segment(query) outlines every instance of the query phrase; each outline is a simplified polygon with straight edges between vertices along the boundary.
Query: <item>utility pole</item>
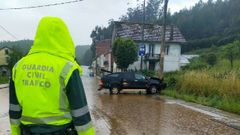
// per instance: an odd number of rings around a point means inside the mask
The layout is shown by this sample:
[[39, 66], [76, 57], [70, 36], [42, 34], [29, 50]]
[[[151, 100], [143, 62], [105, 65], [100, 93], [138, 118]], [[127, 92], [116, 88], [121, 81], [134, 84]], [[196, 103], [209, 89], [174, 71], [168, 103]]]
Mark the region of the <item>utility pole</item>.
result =
[[168, 0], [164, 0], [164, 12], [163, 19], [162, 34], [162, 42], [160, 52], [160, 64], [159, 75], [159, 79], [163, 79], [164, 76], [163, 75], [164, 62], [164, 58], [165, 52], [164, 54], [165, 48], [165, 41], [166, 25], [166, 18], [167, 14]]
[[[145, 0], [144, 0], [143, 7], [143, 12], [142, 25], [142, 43], [144, 40], [144, 30], [145, 16]], [[143, 68], [143, 57], [141, 54], [141, 57], [140, 70], [144, 69]], [[143, 44], [139, 45], [141, 46], [145, 45]]]
[[114, 69], [113, 71], [113, 68], [114, 61], [113, 58], [113, 50], [112, 52], [113, 48], [116, 34], [116, 24], [114, 21], [113, 24], [114, 22], [113, 26], [114, 24], [113, 29], [111, 43], [110, 49], [111, 47], [110, 51], [111, 49], [110, 56], [111, 58], [110, 61], [111, 66], [110, 69], [113, 74]]

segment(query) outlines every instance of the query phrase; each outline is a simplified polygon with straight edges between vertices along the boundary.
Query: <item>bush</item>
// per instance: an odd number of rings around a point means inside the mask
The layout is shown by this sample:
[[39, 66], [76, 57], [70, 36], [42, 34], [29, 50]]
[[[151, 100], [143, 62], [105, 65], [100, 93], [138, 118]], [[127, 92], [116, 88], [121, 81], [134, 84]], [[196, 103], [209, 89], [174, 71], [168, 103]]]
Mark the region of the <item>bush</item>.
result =
[[9, 82], [9, 77], [5, 76], [0, 76], [0, 84], [4, 84]]
[[212, 66], [214, 66], [217, 62], [217, 57], [214, 53], [210, 53], [206, 55], [208, 56], [205, 57], [206, 64], [207, 63]]
[[180, 74], [182, 74], [182, 72], [176, 71], [174, 72], [170, 72], [164, 73], [164, 80], [167, 84], [168, 87], [173, 88], [174, 88], [179, 80]]
[[208, 70], [203, 70], [201, 71], [193, 71], [187, 72], [182, 75], [177, 83], [177, 91], [180, 93], [185, 93], [192, 94], [197, 96], [208, 97], [218, 96], [223, 99], [233, 99], [237, 101], [240, 101], [239, 96], [240, 98], [240, 78], [236, 71], [222, 73], [207, 71]]
[[181, 69], [186, 70], [198, 70], [208, 68], [208, 64], [203, 61], [202, 58], [193, 58], [190, 62], [190, 63]]
[[144, 75], [145, 76], [152, 77], [156, 77], [157, 75], [157, 73], [155, 71], [151, 70], [140, 70], [142, 71], [137, 71], [140, 73]]

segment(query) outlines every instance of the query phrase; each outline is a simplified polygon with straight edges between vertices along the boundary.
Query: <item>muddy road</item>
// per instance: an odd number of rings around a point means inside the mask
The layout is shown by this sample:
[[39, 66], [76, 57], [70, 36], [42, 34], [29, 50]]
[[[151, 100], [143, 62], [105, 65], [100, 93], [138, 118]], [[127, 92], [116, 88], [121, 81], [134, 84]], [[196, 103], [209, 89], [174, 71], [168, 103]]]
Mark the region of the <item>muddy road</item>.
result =
[[[89, 77], [86, 73], [83, 76], [83, 81], [95, 128], [96, 132], [96, 135], [240, 135], [240, 131], [237, 126], [240, 121], [240, 116], [232, 114], [219, 112], [218, 110], [212, 111], [202, 108], [197, 105], [194, 105], [179, 101], [163, 97], [134, 93], [129, 91], [119, 95], [109, 95], [107, 90], [97, 91], [97, 87], [98, 79]], [[8, 88], [0, 89], [0, 135], [10, 135], [8, 117]], [[224, 122], [220, 118], [230, 121], [230, 124]], [[231, 124], [232, 121], [236, 121], [235, 126]]]

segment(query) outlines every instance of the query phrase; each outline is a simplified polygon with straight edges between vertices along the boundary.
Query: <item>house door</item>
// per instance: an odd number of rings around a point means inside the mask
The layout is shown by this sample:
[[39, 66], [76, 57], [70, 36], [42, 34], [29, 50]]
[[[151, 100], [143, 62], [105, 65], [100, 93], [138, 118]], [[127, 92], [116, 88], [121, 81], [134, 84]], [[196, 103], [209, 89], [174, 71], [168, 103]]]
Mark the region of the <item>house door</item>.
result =
[[151, 61], [149, 61], [149, 70], [153, 70], [154, 72], [155, 68], [155, 62]]

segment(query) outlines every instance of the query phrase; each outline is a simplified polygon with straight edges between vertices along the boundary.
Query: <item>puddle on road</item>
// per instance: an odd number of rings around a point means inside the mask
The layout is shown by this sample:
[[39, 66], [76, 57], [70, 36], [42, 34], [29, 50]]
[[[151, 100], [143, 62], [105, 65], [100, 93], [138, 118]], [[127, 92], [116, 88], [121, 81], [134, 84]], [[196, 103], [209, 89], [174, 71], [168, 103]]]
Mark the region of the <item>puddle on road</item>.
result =
[[98, 111], [97, 111], [95, 107], [93, 108], [95, 109], [91, 110], [95, 127], [96, 133], [100, 135], [110, 135], [111, 124], [109, 122], [108, 118]]
[[8, 113], [1, 113], [0, 124], [0, 135], [11, 135], [10, 126], [8, 117]]
[[0, 135], [11, 135], [10, 130], [9, 120], [8, 116], [9, 116], [8, 112], [0, 112]]
[[0, 89], [0, 135], [11, 135], [10, 130], [9, 116], [8, 111], [9, 101], [8, 97], [9, 99], [8, 89]]
[[10, 130], [6, 130], [4, 131], [0, 131], [0, 135], [11, 135], [11, 134]]
[[182, 103], [175, 102], [175, 104], [179, 105], [192, 110], [202, 113], [208, 115], [217, 119], [225, 119], [225, 117], [215, 113], [201, 109], [196, 107], [187, 105]]
[[208, 116], [212, 117], [213, 118], [209, 118], [214, 121], [222, 124], [235, 129], [240, 130], [240, 117], [237, 115], [226, 112], [213, 108], [205, 106], [199, 104], [184, 102], [186, 101], [175, 100], [175, 101], [170, 100], [165, 103], [167, 104], [176, 104], [184, 107], [194, 111], [199, 112]]

